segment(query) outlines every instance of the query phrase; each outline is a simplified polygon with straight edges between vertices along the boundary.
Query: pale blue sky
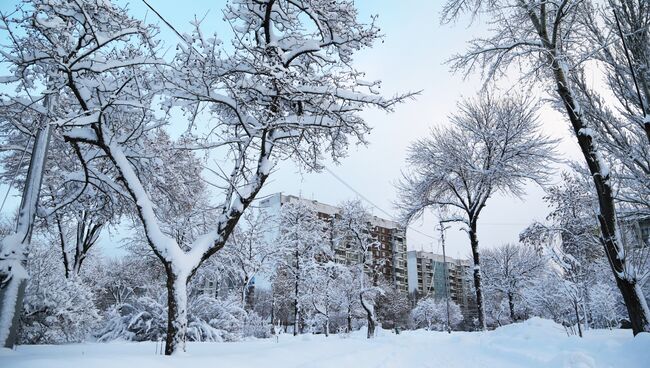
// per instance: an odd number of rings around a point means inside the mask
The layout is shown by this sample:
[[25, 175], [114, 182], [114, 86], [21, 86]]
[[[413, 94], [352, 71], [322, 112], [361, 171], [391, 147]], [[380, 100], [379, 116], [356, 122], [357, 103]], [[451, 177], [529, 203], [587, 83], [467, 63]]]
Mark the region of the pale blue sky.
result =
[[[455, 110], [456, 101], [463, 96], [473, 96], [481, 86], [476, 77], [465, 80], [459, 75], [453, 75], [444, 63], [451, 55], [464, 49], [468, 40], [485, 32], [485, 26], [478, 24], [470, 26], [466, 19], [455, 25], [439, 25], [440, 2], [425, 0], [384, 1], [357, 0], [362, 17], [367, 20], [371, 14], [379, 14], [378, 23], [385, 36], [384, 43], [379, 43], [372, 49], [359, 53], [354, 62], [358, 69], [367, 72], [367, 80], [380, 79], [384, 81], [384, 93], [391, 94], [397, 92], [424, 90], [416, 100], [397, 107], [396, 112], [388, 115], [373, 109], [362, 114], [373, 128], [368, 147], [352, 147], [348, 158], [344, 159], [340, 166], [328, 165], [332, 170], [374, 203], [391, 213], [395, 212], [392, 206], [395, 196], [393, 184], [397, 181], [403, 168], [406, 149], [411, 141], [426, 134], [433, 124], [446, 124], [446, 117]], [[503, 243], [517, 241], [519, 232], [534, 219], [543, 219], [547, 210], [541, 199], [544, 191], [530, 184], [525, 201], [509, 197], [495, 196], [490, 200], [479, 222], [479, 239], [482, 246], [489, 247]], [[300, 175], [291, 163], [283, 163], [261, 194], [268, 194], [280, 191], [334, 204], [346, 199], [354, 198], [355, 194], [328, 173]], [[196, 14], [200, 19], [205, 16], [204, 25], [209, 30], [216, 30], [225, 42], [230, 34], [222, 19], [221, 8], [225, 1], [185, 0], [181, 1], [151, 0], [151, 4], [181, 32], [190, 32], [189, 22]], [[469, 254], [469, 242], [466, 235], [453, 227], [448, 233], [448, 254], [463, 258]], [[545, 109], [541, 115], [546, 131], [556, 137], [569, 138], [566, 122], [557, 114]], [[439, 249], [436, 241], [409, 230], [408, 241], [410, 249]], [[140, 1], [128, 1], [135, 16], [146, 16], [149, 21], [159, 23]], [[433, 216], [427, 216], [424, 221], [416, 221], [413, 227], [437, 237]], [[576, 144], [570, 138], [561, 144], [561, 151], [565, 157], [576, 157]], [[162, 25], [162, 36], [172, 49], [176, 42], [175, 36]], [[114, 242], [107, 238], [102, 243], [106, 253], [111, 253]], [[16, 0], [3, 0], [0, 9], [9, 9]], [[380, 211], [374, 210], [375, 215], [385, 217]], [[6, 187], [0, 187], [0, 194], [4, 195]]]

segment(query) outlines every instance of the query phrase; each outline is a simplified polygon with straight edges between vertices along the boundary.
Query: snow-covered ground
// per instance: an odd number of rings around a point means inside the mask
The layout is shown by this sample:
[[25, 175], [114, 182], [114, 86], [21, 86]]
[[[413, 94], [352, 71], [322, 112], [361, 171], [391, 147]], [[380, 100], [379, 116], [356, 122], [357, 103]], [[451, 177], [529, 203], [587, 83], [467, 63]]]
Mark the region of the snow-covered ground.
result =
[[561, 326], [545, 320], [533, 319], [523, 323], [508, 326], [486, 333], [455, 332], [450, 335], [442, 332], [408, 331], [398, 335], [382, 330], [374, 341], [365, 339], [362, 330], [345, 338], [338, 336], [307, 335], [299, 336], [282, 335], [277, 339], [256, 340], [233, 343], [189, 343], [187, 353], [171, 357], [156, 356], [156, 344], [126, 342], [99, 344], [95, 343], [54, 346], [20, 346], [14, 351], [0, 350], [0, 368], [109, 368], [190, 367], [194, 368], [233, 367], [414, 367], [500, 367], [559, 367], [576, 368], [609, 367], [625, 368], [650, 367], [650, 333], [633, 338], [630, 330], [592, 330], [582, 339], [574, 336], [568, 337]]

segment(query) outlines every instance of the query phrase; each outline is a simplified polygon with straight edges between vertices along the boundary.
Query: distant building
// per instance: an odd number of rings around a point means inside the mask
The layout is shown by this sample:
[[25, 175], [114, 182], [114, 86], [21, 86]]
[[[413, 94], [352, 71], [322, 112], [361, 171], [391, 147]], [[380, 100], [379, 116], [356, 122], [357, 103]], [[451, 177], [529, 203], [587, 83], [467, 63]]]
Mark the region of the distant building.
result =
[[630, 249], [638, 249], [650, 247], [650, 217], [644, 216], [631, 217], [631, 216], [622, 220], [621, 219], [623, 243]]
[[[378, 260], [382, 258], [384, 266], [381, 271], [385, 279], [391, 281], [400, 290], [406, 293], [408, 284], [407, 277], [406, 244], [405, 230], [396, 222], [371, 215], [370, 223], [372, 227], [371, 234], [381, 245], [372, 251], [373, 259]], [[330, 231], [332, 219], [339, 216], [340, 208], [316, 201], [279, 193], [277, 193], [259, 202], [261, 207], [266, 209], [271, 213], [279, 213], [281, 207], [288, 203], [302, 203], [315, 211], [320, 219], [324, 220]], [[335, 262], [346, 264], [354, 264], [359, 262], [361, 255], [353, 249], [347, 248], [344, 244], [336, 245], [332, 244]]]
[[202, 281], [198, 286], [198, 290], [199, 294], [217, 298], [221, 295], [225, 295], [234, 289], [234, 285], [230, 282], [226, 282], [220, 281], [215, 278], [205, 277]]
[[431, 297], [437, 300], [444, 300], [447, 296], [459, 306], [463, 315], [468, 322], [477, 316], [477, 309], [471, 286], [470, 261], [457, 259], [449, 257], [443, 260], [443, 256], [431, 252], [419, 251], [408, 251], [407, 256], [408, 288], [409, 294], [417, 298]]

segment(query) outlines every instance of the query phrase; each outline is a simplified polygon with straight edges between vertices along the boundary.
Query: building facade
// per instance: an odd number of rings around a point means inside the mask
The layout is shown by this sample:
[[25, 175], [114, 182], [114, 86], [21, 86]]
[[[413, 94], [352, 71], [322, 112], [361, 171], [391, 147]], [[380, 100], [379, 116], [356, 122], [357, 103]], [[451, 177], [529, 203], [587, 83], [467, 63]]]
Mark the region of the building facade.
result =
[[470, 273], [471, 263], [466, 260], [457, 259], [423, 251], [407, 251], [408, 292], [415, 298], [422, 298], [431, 297], [437, 300], [443, 300], [448, 297], [459, 306], [466, 321], [470, 321], [477, 316], [477, 309], [471, 286], [471, 277]]
[[650, 247], [650, 217], [642, 216], [638, 216], [625, 219], [621, 221], [623, 243], [629, 248], [633, 250], [636, 249], [641, 249]]
[[[381, 272], [385, 279], [392, 282], [395, 287], [406, 294], [408, 287], [406, 251], [406, 237], [405, 230], [396, 222], [371, 215], [370, 221], [371, 229], [370, 234], [380, 245], [372, 250], [373, 260], [382, 260]], [[260, 207], [264, 208], [270, 213], [278, 214], [282, 206], [289, 203], [301, 203], [312, 209], [327, 226], [327, 230], [332, 231], [332, 220], [339, 216], [340, 208], [313, 200], [306, 199], [295, 196], [277, 193], [260, 201]], [[361, 256], [358, 251], [348, 248], [343, 244], [336, 244], [332, 242], [334, 261], [343, 264], [349, 265], [359, 263]], [[278, 234], [270, 234], [271, 237]]]

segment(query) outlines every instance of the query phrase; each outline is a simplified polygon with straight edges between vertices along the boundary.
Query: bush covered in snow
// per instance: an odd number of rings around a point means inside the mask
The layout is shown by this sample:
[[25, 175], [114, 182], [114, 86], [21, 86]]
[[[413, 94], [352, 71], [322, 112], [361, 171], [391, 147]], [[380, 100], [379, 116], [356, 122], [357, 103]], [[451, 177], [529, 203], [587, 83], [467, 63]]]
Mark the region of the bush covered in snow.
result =
[[[187, 341], [210, 341], [214, 342], [229, 341], [236, 341], [246, 337], [268, 337], [270, 333], [270, 326], [268, 322], [253, 311], [248, 312], [243, 309], [238, 299], [233, 294], [222, 299], [204, 295], [193, 295], [189, 301]], [[167, 312], [166, 297], [163, 293], [160, 297], [141, 296], [113, 307], [107, 311], [104, 326], [97, 335], [98, 341], [126, 340], [135, 341], [157, 341], [164, 340], [167, 326]]]
[[135, 298], [133, 301], [120, 304], [108, 310], [104, 327], [97, 335], [98, 341], [108, 341], [119, 339], [138, 341], [156, 341], [160, 340], [164, 337], [166, 329], [166, 307], [160, 301], [146, 296]]
[[100, 320], [99, 313], [95, 306], [94, 295], [91, 288], [78, 278], [65, 279], [63, 268], [54, 250], [34, 243], [29, 256], [28, 267], [31, 277], [28, 281], [21, 320], [22, 326], [20, 339], [22, 343], [39, 344], [54, 344], [84, 341]]
[[93, 300], [93, 294], [88, 286], [76, 280], [63, 279], [48, 285], [42, 285], [38, 290], [29, 291], [24, 301], [24, 311], [22, 321], [22, 343], [52, 344], [84, 341], [99, 321], [99, 315]]

